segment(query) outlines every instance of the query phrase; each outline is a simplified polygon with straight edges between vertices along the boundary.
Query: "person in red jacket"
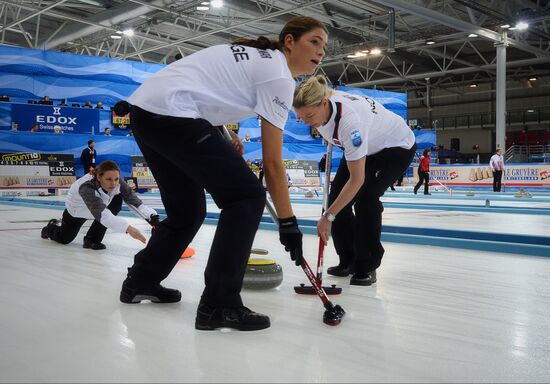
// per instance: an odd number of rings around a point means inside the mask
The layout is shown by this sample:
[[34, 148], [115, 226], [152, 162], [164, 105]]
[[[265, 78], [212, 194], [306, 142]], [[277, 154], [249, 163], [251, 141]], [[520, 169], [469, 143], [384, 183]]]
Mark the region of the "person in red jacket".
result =
[[418, 173], [419, 179], [418, 183], [414, 186], [414, 194], [417, 194], [418, 189], [424, 184], [424, 195], [432, 195], [429, 192], [429, 174], [430, 168], [429, 170], [430, 160], [430, 149], [426, 148], [423, 153], [419, 160], [419, 164]]

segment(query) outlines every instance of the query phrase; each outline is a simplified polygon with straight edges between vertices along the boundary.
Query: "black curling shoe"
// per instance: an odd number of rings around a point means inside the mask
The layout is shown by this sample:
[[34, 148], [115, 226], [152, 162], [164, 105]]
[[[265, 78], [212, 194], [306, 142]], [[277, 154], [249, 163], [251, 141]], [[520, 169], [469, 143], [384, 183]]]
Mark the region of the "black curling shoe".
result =
[[139, 303], [143, 300], [149, 300], [154, 303], [173, 303], [181, 301], [181, 293], [179, 290], [166, 288], [160, 285], [161, 284], [148, 288], [133, 288], [129, 287], [126, 280], [125, 280], [122, 286], [120, 297], [120, 301], [124, 303], [131, 304]]
[[95, 250], [102, 250], [106, 249], [106, 247], [103, 243], [99, 242], [100, 243], [93, 242], [88, 239], [85, 237], [84, 236], [83, 244], [83, 248]]
[[365, 273], [355, 273], [352, 277], [350, 281], [350, 285], [366, 286], [370, 286], [371, 285], [377, 281], [376, 275], [376, 271], [377, 270]]
[[42, 228], [41, 233], [41, 238], [46, 239], [50, 238], [49, 237], [49, 228], [55, 226], [57, 226], [59, 221], [56, 219], [51, 219], [46, 226]]
[[351, 274], [353, 273], [352, 268], [351, 266], [345, 266], [339, 265], [337, 266], [329, 267], [327, 270], [327, 274], [340, 277], [346, 277]]
[[213, 307], [200, 302], [197, 311], [195, 326], [196, 330], [213, 330], [221, 328], [230, 328], [242, 331], [252, 331], [264, 329], [270, 327], [270, 320], [268, 316], [254, 312], [243, 306], [235, 308], [231, 308]]

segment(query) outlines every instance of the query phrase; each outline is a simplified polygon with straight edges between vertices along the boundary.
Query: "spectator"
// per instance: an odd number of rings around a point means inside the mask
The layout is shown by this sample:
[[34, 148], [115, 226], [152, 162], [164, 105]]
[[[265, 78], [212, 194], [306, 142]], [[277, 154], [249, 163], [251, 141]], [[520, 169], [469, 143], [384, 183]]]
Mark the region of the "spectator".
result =
[[12, 121], [11, 127], [11, 131], [14, 132], [18, 131], [18, 128], [19, 126], [17, 121]]
[[84, 173], [85, 174], [89, 173], [95, 169], [96, 161], [96, 155], [95, 144], [94, 140], [89, 140], [88, 145], [82, 152], [80, 157], [80, 161], [83, 165]]
[[39, 104], [48, 105], [53, 105], [53, 101], [46, 95], [38, 102]]
[[101, 101], [98, 101], [96, 106], [95, 109], [104, 109], [103, 104]]
[[68, 105], [66, 99], [61, 99], [59, 106], [66, 106]]
[[83, 106], [85, 108], [93, 108], [93, 106], [91, 102], [92, 101], [86, 101]]
[[127, 137], [131, 136], [135, 136], [134, 135], [132, 131], [131, 129], [127, 135], [126, 134]]
[[247, 133], [246, 133], [242, 141], [245, 142], [250, 142], [250, 135]]
[[0, 102], [9, 102], [10, 99], [9, 98], [7, 95], [4, 95], [0, 97]]
[[106, 127], [104, 133], [105, 136], [111, 136], [111, 129], [108, 127]]
[[76, 103], [72, 103], [71, 106], [74, 107], [80, 107], [80, 104]]
[[39, 125], [35, 123], [35, 124], [32, 125], [30, 129], [30, 132], [38, 132], [39, 130]]
[[53, 130], [55, 134], [62, 134], [64, 133], [59, 125], [55, 125], [57, 126], [54, 126], [54, 130]]
[[549, 129], [548, 127], [544, 133], [544, 139], [543, 143], [546, 145], [550, 145], [550, 126]]

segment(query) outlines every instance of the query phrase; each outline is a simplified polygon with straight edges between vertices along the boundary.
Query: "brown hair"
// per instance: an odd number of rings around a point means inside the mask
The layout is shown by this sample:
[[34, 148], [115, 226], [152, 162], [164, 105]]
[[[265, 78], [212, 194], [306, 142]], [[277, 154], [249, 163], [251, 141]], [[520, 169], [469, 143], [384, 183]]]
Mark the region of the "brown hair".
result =
[[286, 23], [279, 35], [278, 41], [274, 41], [262, 36], [255, 40], [254, 39], [240, 38], [234, 41], [233, 44], [237, 44], [262, 49], [275, 49], [283, 51], [284, 49], [284, 42], [285, 38], [288, 34], [292, 35], [295, 40], [297, 40], [304, 34], [316, 28], [322, 28], [328, 35], [328, 31], [324, 24], [318, 20], [314, 18], [306, 16], [296, 16]]
[[98, 176], [103, 176], [106, 172], [111, 171], [118, 171], [120, 174], [120, 170], [118, 166], [114, 161], [110, 160], [106, 160], [101, 163], [94, 171], [94, 175], [97, 179]]

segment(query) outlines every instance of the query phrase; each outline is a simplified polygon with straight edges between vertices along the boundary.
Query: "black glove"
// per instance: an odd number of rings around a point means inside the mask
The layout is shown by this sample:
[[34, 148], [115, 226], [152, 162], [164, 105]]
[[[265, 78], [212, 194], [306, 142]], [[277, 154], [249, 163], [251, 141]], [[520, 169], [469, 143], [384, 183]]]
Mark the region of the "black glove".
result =
[[303, 259], [302, 238], [303, 236], [298, 226], [297, 220], [295, 216], [283, 219], [279, 219], [279, 237], [281, 244], [285, 246], [285, 250], [290, 252], [291, 259], [294, 261], [297, 266], [301, 265]]
[[160, 223], [160, 219], [159, 215], [155, 214], [151, 215], [149, 220], [147, 220], [152, 227], [157, 228]]

